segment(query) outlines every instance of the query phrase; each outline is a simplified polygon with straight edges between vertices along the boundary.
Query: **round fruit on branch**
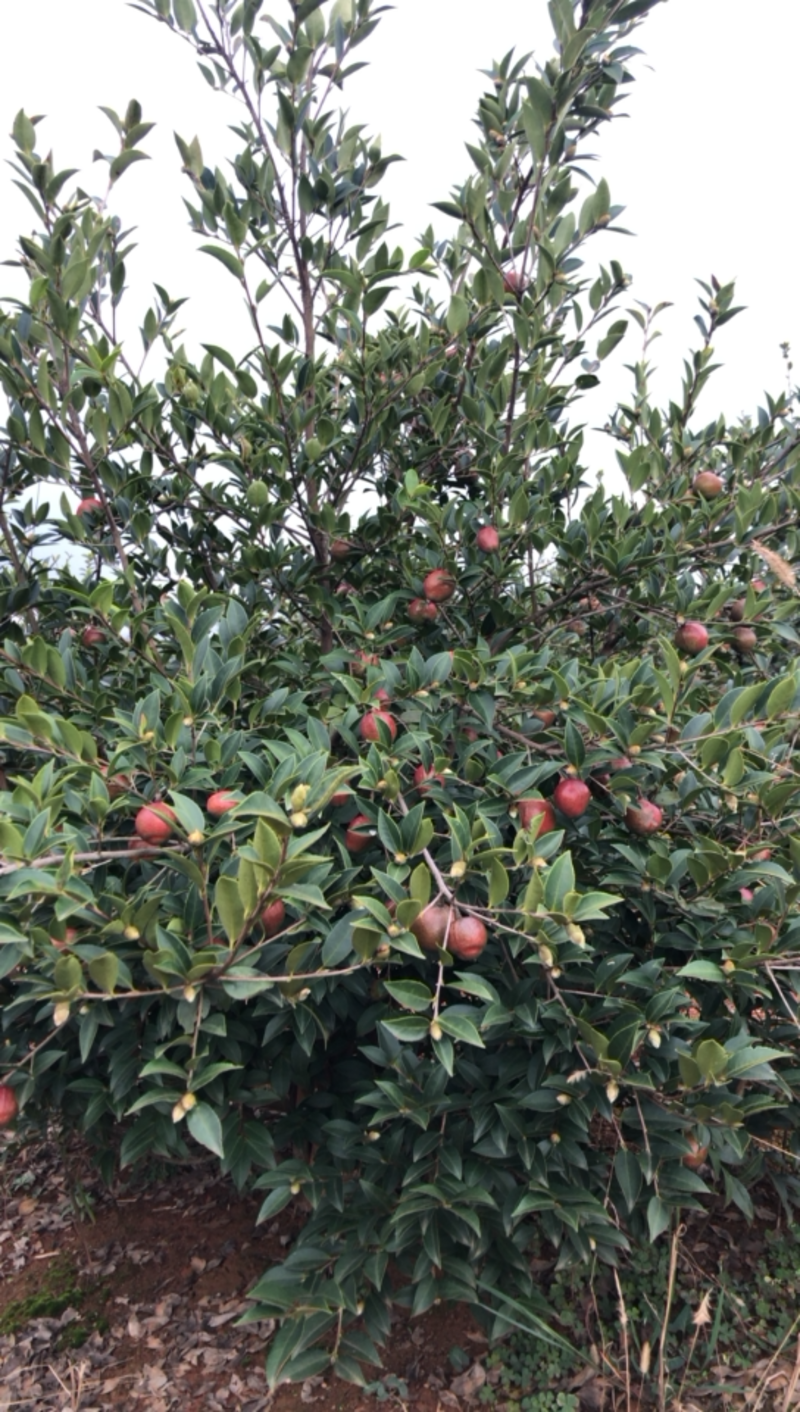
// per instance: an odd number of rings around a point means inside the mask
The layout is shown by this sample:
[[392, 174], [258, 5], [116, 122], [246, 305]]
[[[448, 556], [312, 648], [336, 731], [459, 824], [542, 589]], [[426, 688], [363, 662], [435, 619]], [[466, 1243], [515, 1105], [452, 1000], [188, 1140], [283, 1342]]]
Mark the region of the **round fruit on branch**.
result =
[[449, 907], [438, 903], [430, 903], [410, 925], [410, 930], [424, 950], [434, 951], [444, 946], [450, 912]]
[[537, 837], [554, 830], [558, 827], [554, 810], [549, 800], [538, 798], [526, 798], [519, 801], [517, 805], [517, 810], [520, 827], [527, 830], [533, 821], [536, 817], [541, 820]]
[[281, 899], [275, 899], [266, 906], [261, 913], [261, 923], [267, 937], [272, 937], [282, 930], [285, 920], [285, 905]]
[[456, 581], [453, 575], [447, 570], [443, 568], [439, 568], [429, 571], [423, 581], [423, 591], [425, 598], [434, 603], [444, 602], [453, 597], [456, 587]]
[[7, 1128], [13, 1123], [19, 1111], [17, 1098], [14, 1090], [9, 1084], [0, 1084], [0, 1129]]
[[438, 615], [438, 609], [435, 602], [429, 601], [423, 598], [414, 598], [408, 605], [406, 612], [409, 620], [415, 623], [420, 623], [434, 621]]
[[230, 810], [235, 808], [238, 802], [230, 790], [221, 790], [213, 793], [209, 796], [206, 802], [206, 811], [217, 819]]
[[436, 771], [433, 766], [429, 768], [420, 763], [415, 769], [413, 773], [413, 781], [415, 786], [420, 794], [424, 794], [428, 792], [434, 782], [438, 783], [444, 787], [445, 781], [444, 775]]
[[758, 638], [754, 629], [747, 626], [737, 626], [733, 632], [734, 643], [737, 651], [742, 654], [749, 654], [755, 651], [758, 643]]
[[363, 852], [371, 846], [374, 830], [372, 822], [365, 814], [357, 814], [351, 821], [347, 828], [345, 835], [345, 845], [349, 852], [354, 853]]
[[712, 499], [718, 497], [724, 490], [724, 483], [721, 477], [713, 471], [707, 470], [700, 472], [693, 481], [693, 488], [703, 499]]
[[395, 740], [397, 733], [397, 724], [393, 716], [385, 710], [378, 709], [365, 713], [360, 722], [359, 731], [364, 740], [378, 743], [381, 739], [380, 725], [385, 726], [389, 733], [391, 740]]
[[705, 625], [696, 620], [688, 620], [679, 626], [674, 637], [674, 642], [678, 649], [692, 656], [701, 653], [709, 644], [709, 635]]
[[557, 808], [569, 818], [577, 818], [586, 811], [592, 796], [587, 785], [580, 779], [567, 778], [560, 781], [553, 794], [553, 801]]
[[96, 497], [91, 496], [80, 500], [76, 507], [76, 515], [92, 514], [101, 513], [104, 507], [102, 501]]
[[476, 536], [476, 542], [477, 546], [482, 552], [487, 553], [498, 551], [500, 544], [500, 537], [496, 528], [492, 525], [486, 525], [479, 529]]
[[646, 836], [655, 833], [661, 826], [663, 819], [663, 811], [660, 807], [648, 800], [642, 798], [637, 805], [631, 805], [627, 808], [624, 816], [627, 827], [633, 832], [642, 836]]
[[488, 939], [487, 929], [481, 920], [472, 916], [455, 917], [451, 925], [446, 947], [453, 954], [463, 960], [475, 960], [485, 949]]
[[145, 806], [138, 811], [134, 823], [135, 830], [139, 837], [149, 844], [164, 843], [173, 834], [173, 825], [177, 817], [174, 810], [164, 803], [151, 806]]

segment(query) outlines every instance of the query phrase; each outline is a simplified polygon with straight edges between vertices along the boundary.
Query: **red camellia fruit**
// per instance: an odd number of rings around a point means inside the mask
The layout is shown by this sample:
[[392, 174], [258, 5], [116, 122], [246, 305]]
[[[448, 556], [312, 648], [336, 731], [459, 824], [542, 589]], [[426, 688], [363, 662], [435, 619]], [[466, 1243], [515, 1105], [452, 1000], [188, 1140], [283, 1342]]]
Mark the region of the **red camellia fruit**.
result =
[[67, 950], [78, 941], [78, 933], [76, 929], [68, 926], [65, 930], [65, 934], [63, 939], [53, 936], [50, 937], [50, 941], [55, 948], [61, 951]]
[[446, 569], [439, 568], [430, 571], [423, 580], [423, 591], [426, 599], [435, 603], [444, 602], [450, 599], [455, 594], [456, 581], [453, 575]]
[[744, 654], [752, 653], [756, 649], [758, 640], [755, 630], [749, 627], [743, 626], [738, 626], [734, 631], [733, 635], [737, 651]]
[[683, 651], [690, 655], [696, 655], [705, 649], [709, 642], [709, 635], [705, 626], [697, 620], [688, 620], [677, 629], [674, 637], [674, 641], [679, 650]]
[[407, 615], [410, 620], [415, 623], [421, 623], [435, 620], [438, 615], [438, 610], [435, 603], [422, 598], [414, 598], [409, 604], [407, 608]]
[[504, 272], [503, 279], [503, 288], [506, 293], [518, 294], [523, 291], [526, 286], [526, 281], [520, 272], [514, 269], [510, 269]]
[[331, 542], [329, 550], [330, 558], [335, 561], [344, 561], [353, 551], [353, 544], [348, 540], [340, 538], [336, 538]]
[[575, 818], [584, 813], [588, 806], [591, 796], [589, 788], [583, 781], [572, 778], [568, 778], [560, 781], [553, 794], [553, 801], [557, 808], [569, 818]]
[[175, 812], [170, 806], [162, 804], [151, 806], [145, 806], [138, 811], [134, 823], [135, 830], [139, 837], [148, 843], [164, 843], [171, 835], [173, 831], [172, 825], [176, 818]]
[[82, 515], [88, 513], [95, 513], [103, 511], [103, 505], [99, 498], [95, 497], [87, 497], [80, 500], [76, 508], [76, 515]]
[[431, 903], [421, 912], [411, 925], [410, 929], [422, 948], [430, 951], [434, 951], [443, 946], [448, 924], [449, 908], [439, 904]]
[[353, 674], [361, 676], [365, 674], [366, 668], [370, 665], [378, 665], [379, 657], [375, 654], [366, 652], [362, 650], [357, 650], [355, 654], [355, 660], [351, 664], [351, 670]]
[[104, 641], [105, 634], [102, 629], [97, 626], [91, 625], [87, 625], [83, 630], [81, 636], [81, 641], [84, 647], [88, 647], [95, 646]]
[[339, 807], [347, 803], [352, 797], [350, 790], [339, 790], [332, 795], [330, 802], [331, 805], [335, 807]]
[[636, 805], [630, 805], [625, 812], [625, 821], [629, 829], [633, 832], [643, 836], [649, 835], [656, 832], [661, 826], [663, 818], [663, 812], [661, 808], [650, 801], [643, 799]]
[[552, 726], [556, 719], [556, 713], [552, 710], [548, 708], [535, 708], [532, 714], [537, 717], [544, 727], [548, 728]]
[[480, 919], [470, 916], [455, 918], [451, 925], [447, 943], [448, 949], [455, 955], [464, 960], [474, 960], [481, 954], [487, 944], [488, 936], [486, 928]]
[[737, 599], [728, 604], [728, 615], [731, 620], [738, 623], [742, 621], [745, 615], [746, 603], [745, 599]]
[[440, 773], [435, 771], [433, 767], [426, 768], [422, 763], [415, 768], [413, 775], [413, 781], [420, 794], [427, 793], [434, 781], [444, 786], [445, 782], [444, 776]]
[[272, 937], [282, 930], [285, 920], [285, 905], [281, 899], [276, 899], [265, 907], [261, 914], [261, 922], [267, 937]]
[[741, 887], [739, 890], [742, 902], [748, 904], [754, 900], [755, 893], [749, 887]]
[[480, 550], [487, 553], [496, 551], [499, 547], [500, 543], [500, 537], [496, 528], [491, 525], [486, 525], [479, 529], [476, 536], [476, 544]]
[[375, 700], [385, 705], [390, 703], [392, 699], [387, 689], [383, 687], [380, 687], [375, 690], [374, 694]]
[[703, 499], [714, 499], [724, 491], [724, 483], [721, 477], [713, 471], [708, 470], [698, 473], [693, 482], [693, 488]]
[[208, 798], [206, 804], [207, 811], [213, 817], [218, 818], [228, 811], [236, 807], [237, 801], [229, 790], [222, 790], [212, 793]]
[[381, 736], [379, 723], [383, 723], [388, 730], [392, 741], [397, 737], [397, 725], [395, 719], [389, 712], [382, 710], [374, 710], [367, 713], [362, 717], [359, 728], [362, 739], [373, 742], [380, 742]]
[[18, 1102], [13, 1088], [7, 1084], [0, 1084], [0, 1129], [9, 1127], [15, 1119], [18, 1113]]
[[520, 826], [525, 829], [529, 828], [533, 820], [537, 817], [542, 817], [538, 832], [537, 837], [558, 828], [553, 806], [548, 800], [537, 798], [526, 798], [519, 801], [517, 807]]
[[708, 1144], [701, 1144], [697, 1137], [693, 1134], [687, 1134], [687, 1141], [690, 1147], [690, 1152], [684, 1155], [682, 1159], [682, 1164], [694, 1170], [702, 1166], [708, 1156], [709, 1149]]
[[362, 814], [357, 814], [351, 821], [347, 828], [345, 835], [345, 847], [352, 853], [360, 853], [370, 847], [372, 841], [373, 825], [369, 818]]

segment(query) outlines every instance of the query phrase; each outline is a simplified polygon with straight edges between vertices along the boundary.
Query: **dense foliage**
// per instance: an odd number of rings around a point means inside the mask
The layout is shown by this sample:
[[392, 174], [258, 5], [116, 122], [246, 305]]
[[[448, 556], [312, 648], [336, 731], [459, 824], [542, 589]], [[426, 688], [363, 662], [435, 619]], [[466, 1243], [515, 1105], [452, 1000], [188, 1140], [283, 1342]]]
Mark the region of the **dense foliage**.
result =
[[[750, 1187], [767, 1165], [787, 1204], [799, 1195], [789, 1156], [800, 1156], [797, 681], [798, 442], [791, 392], [736, 425], [696, 415], [720, 328], [735, 312], [731, 285], [702, 284], [701, 337], [675, 401], [658, 411], [647, 388], [657, 312], [630, 302], [623, 268], [586, 261], [621, 213], [588, 161], [631, 82], [632, 35], [657, 0], [551, 0], [555, 53], [542, 67], [510, 55], [490, 69], [470, 153], [475, 171], [439, 207], [451, 234], [425, 233], [410, 255], [394, 245], [389, 210], [377, 192], [391, 157], [333, 105], [381, 11], [368, 0], [289, 0], [278, 19], [256, 0], [139, 0], [137, 8], [195, 49], [210, 88], [239, 94], [238, 147], [226, 171], [179, 137], [192, 226], [248, 305], [254, 337], [249, 350], [180, 344], [178, 299], [162, 289], [142, 319], [143, 356], [118, 342], [116, 322], [132, 246], [111, 212], [114, 185], [142, 153], [149, 127], [136, 101], [111, 118], [120, 148], [109, 164], [110, 206], [91, 198], [37, 150], [36, 121], [20, 112], [14, 124], [16, 176], [37, 217], [18, 250], [30, 293], [0, 314], [0, 374], [10, 410], [0, 445], [3, 645], [0, 915], [3, 1072], [27, 1121], [54, 1113], [88, 1133], [106, 1165], [214, 1153], [236, 1184], [264, 1190], [263, 1220], [295, 1202], [308, 1218], [288, 1259], [259, 1282], [256, 1311], [285, 1319], [267, 1358], [271, 1382], [335, 1366], [353, 1379], [387, 1334], [392, 1300], [422, 1311], [441, 1298], [537, 1308], [528, 1258], [533, 1238], [551, 1241], [562, 1261], [615, 1260], [631, 1239], [656, 1238], [713, 1190], [750, 1212]], [[579, 404], [632, 319], [644, 342], [632, 395], [606, 426], [630, 493], [610, 496], [584, 460]]]

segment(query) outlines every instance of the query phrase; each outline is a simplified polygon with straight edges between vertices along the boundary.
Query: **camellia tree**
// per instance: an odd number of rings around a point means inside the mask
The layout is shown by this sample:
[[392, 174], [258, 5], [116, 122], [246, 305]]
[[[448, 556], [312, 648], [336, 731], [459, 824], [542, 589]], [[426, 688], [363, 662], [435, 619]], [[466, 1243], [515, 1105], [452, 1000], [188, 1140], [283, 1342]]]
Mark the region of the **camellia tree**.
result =
[[[395, 245], [380, 183], [392, 158], [335, 104], [381, 12], [370, 0], [289, 0], [278, 16], [258, 0], [139, 0], [137, 8], [196, 51], [206, 81], [242, 104], [229, 175], [179, 137], [192, 226], [250, 312], [250, 347], [185, 349], [176, 328], [181, 301], [162, 289], [141, 322], [144, 362], [115, 332], [131, 246], [114, 215], [37, 151], [36, 119], [15, 118], [16, 176], [37, 217], [17, 256], [30, 290], [0, 315], [0, 375], [10, 411], [0, 450], [3, 614], [0, 863], [1, 1122], [55, 1118], [86, 1133], [108, 1172], [147, 1157], [218, 1160], [237, 1186], [263, 1190], [262, 1220], [293, 1203], [306, 1219], [289, 1256], [254, 1289], [254, 1314], [283, 1321], [267, 1352], [270, 1383], [334, 1367], [351, 1380], [377, 1358], [396, 1303], [420, 1313], [441, 1299], [540, 1312], [529, 1252], [545, 1239], [565, 1262], [617, 1259], [633, 1240], [656, 1239], [712, 1193], [750, 1213], [753, 1182], [769, 1175], [789, 1207], [800, 1195], [791, 1161], [800, 1155], [800, 990], [797, 591], [798, 434], [789, 393], [738, 425], [696, 416], [720, 328], [735, 312], [731, 285], [702, 284], [700, 335], [675, 401], [658, 411], [647, 388], [657, 312], [631, 302], [620, 264], [597, 265], [587, 248], [621, 212], [586, 164], [631, 80], [632, 35], [658, 0], [551, 0], [555, 53], [542, 67], [509, 55], [489, 71], [467, 180], [439, 205], [451, 234], [426, 233], [409, 255]], [[606, 425], [630, 493], [609, 496], [584, 462], [579, 404], [632, 319], [644, 338], [632, 395]], [[118, 117], [110, 188], [140, 156], [150, 126], [135, 101]]]

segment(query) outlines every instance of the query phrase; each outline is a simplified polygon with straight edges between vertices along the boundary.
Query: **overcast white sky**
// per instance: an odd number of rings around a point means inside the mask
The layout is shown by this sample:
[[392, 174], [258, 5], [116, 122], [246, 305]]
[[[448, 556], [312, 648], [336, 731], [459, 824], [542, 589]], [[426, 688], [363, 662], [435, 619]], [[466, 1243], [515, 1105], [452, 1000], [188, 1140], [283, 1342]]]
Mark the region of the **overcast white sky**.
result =
[[[717, 353], [724, 366], [704, 396], [703, 419], [755, 409], [765, 388], [777, 394], [786, 382], [778, 344], [789, 339], [800, 357], [800, 295], [795, 267], [796, 56], [800, 49], [800, 4], [788, 0], [694, 0], [664, 0], [639, 32], [638, 80], [626, 105], [631, 119], [614, 122], [599, 141], [596, 171], [606, 176], [634, 239], [608, 234], [594, 242], [595, 260], [617, 257], [634, 277], [631, 296], [650, 303], [669, 299], [675, 306], [662, 317], [663, 339], [655, 345], [662, 396], [678, 395], [683, 354], [697, 342], [695, 277], [737, 278], [737, 301], [749, 307], [718, 338]], [[115, 151], [114, 133], [97, 106], [107, 104], [121, 112], [134, 95], [158, 126], [144, 144], [154, 159], [130, 169], [113, 197], [125, 226], [138, 226], [139, 249], [130, 263], [128, 305], [138, 326], [155, 279], [175, 295], [191, 296], [184, 321], [189, 337], [244, 350], [249, 340], [232, 279], [198, 250], [181, 199], [187, 193], [172, 132], [199, 136], [209, 165], [223, 164], [235, 141], [225, 130], [234, 109], [207, 87], [187, 46], [121, 0], [5, 0], [0, 23], [4, 59], [0, 132], [8, 133], [17, 109], [46, 114], [39, 146], [54, 149], [58, 167], [77, 166], [88, 190], [102, 189], [104, 168], [90, 166], [93, 148]], [[442, 232], [448, 223], [426, 204], [442, 197], [471, 169], [464, 148], [483, 81], [477, 71], [513, 46], [546, 59], [551, 42], [546, 0], [398, 0], [364, 52], [371, 66], [353, 81], [348, 102], [352, 115], [383, 136], [384, 150], [403, 153], [407, 161], [392, 168], [388, 190], [395, 217], [406, 229], [397, 239], [409, 253], [431, 215]], [[11, 258], [17, 232], [31, 228], [31, 212], [7, 168], [0, 198], [0, 259]], [[638, 346], [631, 337], [604, 378], [603, 398], [591, 408], [597, 420], [630, 385], [621, 365], [637, 356]], [[0, 268], [0, 293], [10, 292], [14, 272]], [[284, 11], [283, 0], [267, 0], [265, 10]], [[610, 466], [614, 456], [608, 448], [599, 454]]]

